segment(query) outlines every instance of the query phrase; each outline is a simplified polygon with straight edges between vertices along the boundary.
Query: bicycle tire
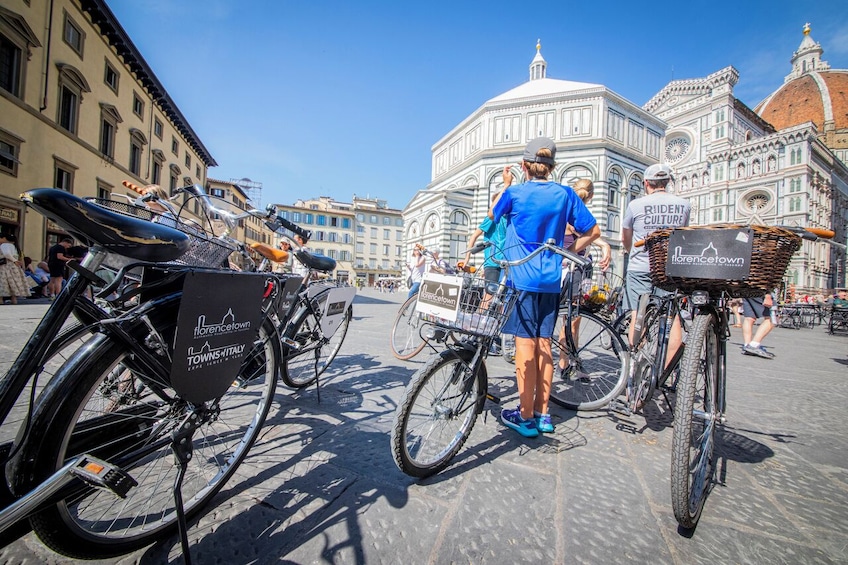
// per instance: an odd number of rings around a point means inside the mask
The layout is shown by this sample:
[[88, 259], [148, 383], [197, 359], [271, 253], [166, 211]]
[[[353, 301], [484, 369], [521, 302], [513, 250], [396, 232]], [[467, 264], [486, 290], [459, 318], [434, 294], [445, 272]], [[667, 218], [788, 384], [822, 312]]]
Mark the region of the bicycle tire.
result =
[[[324, 310], [320, 302], [327, 299], [328, 294], [326, 290], [312, 298], [313, 307], [302, 306], [295, 314], [284, 332], [284, 337], [294, 341], [300, 346], [296, 349], [284, 346], [281, 373], [282, 380], [288, 386], [294, 388], [303, 388], [313, 383], [328, 367], [336, 357], [344, 341], [352, 316], [352, 305], [348, 307], [339, 326], [329, 340], [325, 339], [320, 330], [321, 314]], [[316, 352], [318, 356], [316, 371]]]
[[681, 366], [681, 373], [677, 388], [677, 395], [673, 424], [671, 473], [671, 499], [675, 517], [681, 526], [688, 529], [694, 528], [699, 519], [715, 473], [715, 429], [719, 419], [717, 376], [719, 361], [719, 322], [712, 312], [702, 312], [696, 316], [689, 334]]
[[[139, 460], [131, 461], [128, 453], [139, 445], [167, 436], [180, 425], [186, 404], [170, 388], [165, 399], [153, 395], [137, 365], [131, 361], [131, 352], [122, 344], [101, 333], [89, 340], [59, 373], [37, 407], [33, 421], [33, 436], [40, 440], [26, 443], [16, 477], [28, 491], [73, 457], [86, 452], [120, 466], [139, 483], [122, 500], [109, 491], [81, 487], [68, 497], [30, 517], [30, 525], [43, 543], [55, 551], [71, 557], [87, 559], [122, 555], [166, 537], [178, 527], [172, 490], [177, 469], [169, 443]], [[235, 472], [259, 434], [273, 399], [277, 377], [276, 364], [279, 354], [275, 327], [266, 320], [231, 386], [218, 402], [219, 411], [193, 434], [193, 452], [182, 486], [184, 509], [189, 517], [199, 512]]]
[[487, 378], [485, 363], [481, 362], [474, 375], [466, 375], [467, 368], [474, 355], [473, 351], [448, 349], [430, 357], [425, 365], [414, 374], [397, 407], [391, 433], [392, 452], [395, 463], [402, 472], [413, 477], [423, 478], [443, 470], [465, 443], [472, 430], [485, 401]]
[[404, 302], [397, 314], [393, 324], [390, 339], [390, 345], [393, 356], [401, 360], [408, 360], [414, 357], [423, 350], [427, 342], [422, 336], [420, 332], [422, 324], [422, 320], [415, 308], [417, 301], [417, 295], [413, 295]]
[[[570, 325], [565, 324], [563, 315], [558, 316], [552, 341], [552, 348], [554, 367], [557, 373], [554, 377], [550, 397], [551, 401], [568, 409], [585, 411], [594, 410], [604, 407], [624, 390], [628, 374], [629, 356], [626, 345], [614, 328], [593, 313], [581, 313], [581, 318], [576, 352], [567, 352], [567, 339], [563, 341], [557, 338], [565, 332], [571, 332]], [[567, 360], [572, 370], [563, 375], [559, 368], [559, 362]], [[602, 342], [610, 342], [611, 348], [605, 348]]]
[[[61, 367], [91, 335], [91, 328], [78, 322], [72, 322], [53, 339], [45, 355], [36, 385], [35, 398], [54, 377]], [[17, 435], [28, 433], [27, 424], [30, 402], [34, 399], [31, 393], [22, 393], [7, 417], [0, 426], [0, 442], [10, 442], [15, 439]], [[32, 386], [32, 375], [28, 381], [27, 388]]]

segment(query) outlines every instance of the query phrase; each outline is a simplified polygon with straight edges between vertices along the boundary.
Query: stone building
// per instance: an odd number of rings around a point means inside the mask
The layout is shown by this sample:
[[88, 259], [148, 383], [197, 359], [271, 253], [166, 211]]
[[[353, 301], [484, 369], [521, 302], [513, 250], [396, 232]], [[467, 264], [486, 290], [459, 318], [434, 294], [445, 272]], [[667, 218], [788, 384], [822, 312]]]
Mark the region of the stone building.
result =
[[156, 183], [169, 187], [206, 183], [207, 169], [216, 162], [103, 0], [5, 0], [0, 7], [0, 153], [0, 218], [2, 228], [17, 235], [24, 254], [40, 258], [65, 232], [32, 211], [28, 214], [17, 196], [25, 190], [38, 187], [58, 187], [83, 197], [128, 193], [120, 184], [125, 179], [140, 185]]
[[[518, 163], [527, 140], [543, 135], [556, 140], [558, 151], [553, 179], [565, 185], [586, 176], [595, 182], [595, 198], [590, 207], [613, 250], [613, 269], [621, 271], [620, 241], [621, 219], [628, 203], [643, 193], [641, 173], [647, 165], [666, 161], [674, 168], [676, 180], [670, 189], [693, 202], [692, 224], [734, 223], [823, 227], [836, 231], [836, 240], [845, 244], [848, 219], [848, 172], [844, 160], [848, 150], [847, 71], [834, 71], [820, 58], [824, 50], [810, 38], [807, 25], [801, 45], [791, 59], [792, 71], [781, 88], [753, 110], [732, 95], [740, 74], [731, 65], [703, 78], [671, 81], [641, 108], [601, 85], [550, 79], [538, 44], [527, 82], [483, 104], [432, 147], [432, 184], [415, 195], [404, 210], [407, 251], [417, 242], [439, 249], [453, 262], [460, 258], [468, 237], [482, 218], [492, 195], [500, 188], [502, 167]], [[788, 267], [786, 281], [802, 289], [828, 289], [846, 285], [845, 251], [823, 243], [805, 242]]]

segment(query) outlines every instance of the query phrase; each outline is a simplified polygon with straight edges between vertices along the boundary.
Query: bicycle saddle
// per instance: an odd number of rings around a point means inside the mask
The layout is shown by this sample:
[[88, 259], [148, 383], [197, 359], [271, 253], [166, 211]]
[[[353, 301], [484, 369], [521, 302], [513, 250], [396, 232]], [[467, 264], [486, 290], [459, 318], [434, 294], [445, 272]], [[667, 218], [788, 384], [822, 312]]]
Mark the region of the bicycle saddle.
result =
[[180, 231], [164, 225], [114, 212], [61, 190], [52, 188], [39, 188], [22, 193], [21, 198], [26, 204], [88, 245], [97, 245], [110, 252], [141, 261], [152, 262], [164, 262], [176, 259], [188, 250], [190, 243], [189, 237]]
[[311, 269], [324, 272], [328, 272], [334, 270], [336, 266], [336, 261], [331, 258], [323, 256], [313, 255], [308, 252], [300, 250], [295, 252], [295, 257], [302, 263]]

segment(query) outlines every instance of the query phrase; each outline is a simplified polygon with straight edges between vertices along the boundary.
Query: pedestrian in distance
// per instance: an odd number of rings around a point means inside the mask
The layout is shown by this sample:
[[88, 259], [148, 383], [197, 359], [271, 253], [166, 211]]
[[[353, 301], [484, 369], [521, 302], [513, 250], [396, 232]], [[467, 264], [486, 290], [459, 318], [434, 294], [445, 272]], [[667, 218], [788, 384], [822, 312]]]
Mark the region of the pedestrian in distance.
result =
[[16, 305], [18, 296], [29, 296], [30, 290], [21, 260], [16, 245], [16, 238], [11, 234], [2, 234], [0, 237], [0, 300], [4, 297], [9, 297], [12, 305]]
[[[504, 424], [525, 437], [535, 437], [541, 433], [552, 433], [554, 429], [548, 409], [553, 373], [551, 342], [558, 310], [562, 267], [561, 256], [550, 253], [542, 253], [531, 260], [510, 270], [511, 281], [518, 294], [517, 302], [502, 332], [515, 335], [515, 360], [519, 408], [502, 410], [501, 419]], [[507, 187], [488, 215], [496, 223], [507, 216], [507, 226], [504, 251], [507, 260], [512, 261], [525, 258], [530, 245], [551, 240], [562, 247], [567, 223], [571, 224], [580, 235], [573, 244], [572, 250], [578, 253], [601, 235], [596, 220], [573, 190], [548, 179], [555, 167], [556, 145], [550, 138], [540, 137], [527, 143], [520, 165], [528, 181], [511, 187], [512, 173], [506, 169], [503, 181]]]
[[48, 291], [52, 298], [55, 298], [62, 290], [66, 267], [66, 263], [73, 258], [67, 254], [69, 249], [73, 246], [73, 239], [69, 237], [62, 237], [59, 242], [49, 248], [47, 261], [49, 270], [50, 280], [48, 284]]
[[[742, 303], [743, 315], [743, 325], [742, 329], [744, 345], [742, 347], [742, 354], [755, 356], [767, 359], [772, 359], [776, 356], [764, 348], [762, 342], [774, 327], [772, 320], [772, 309], [775, 305], [773, 295], [769, 293], [761, 297], [744, 299]], [[759, 317], [763, 320], [754, 335], [753, 328], [755, 322]]]
[[411, 261], [407, 263], [408, 276], [407, 280], [410, 288], [409, 287], [408, 299], [418, 293], [423, 277], [426, 264], [426, 260], [421, 251], [416, 246], [412, 252], [412, 257]]

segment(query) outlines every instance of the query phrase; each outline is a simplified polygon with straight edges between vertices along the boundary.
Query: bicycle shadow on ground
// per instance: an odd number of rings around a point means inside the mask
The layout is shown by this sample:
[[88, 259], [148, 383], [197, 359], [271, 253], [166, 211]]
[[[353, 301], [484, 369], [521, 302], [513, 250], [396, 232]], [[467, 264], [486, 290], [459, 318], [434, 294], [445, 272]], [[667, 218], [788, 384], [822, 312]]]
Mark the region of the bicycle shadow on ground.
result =
[[667, 391], [668, 402], [661, 392], [657, 391], [652, 399], [644, 405], [640, 412], [628, 415], [624, 414], [613, 409], [608, 410], [607, 416], [613, 423], [616, 430], [633, 435], [641, 434], [648, 430], [658, 432], [672, 427], [674, 418], [673, 407], [676, 402], [676, 393]]
[[[367, 416], [360, 419], [312, 411], [311, 406], [278, 398], [274, 408], [248, 458], [204, 511], [188, 522], [192, 559], [197, 563], [220, 562], [231, 563], [276, 562], [302, 545], [319, 540], [321, 561], [365, 563], [364, 534], [359, 515], [370, 505], [386, 503], [394, 509], [406, 506], [408, 499], [406, 483], [386, 477], [385, 469], [394, 467], [385, 431], [374, 425], [375, 415], [385, 415], [386, 411], [373, 410], [357, 411], [365, 404], [361, 393], [345, 404], [346, 411]], [[148, 548], [138, 561], [144, 564], [182, 562], [179, 538], [173, 534]]]

